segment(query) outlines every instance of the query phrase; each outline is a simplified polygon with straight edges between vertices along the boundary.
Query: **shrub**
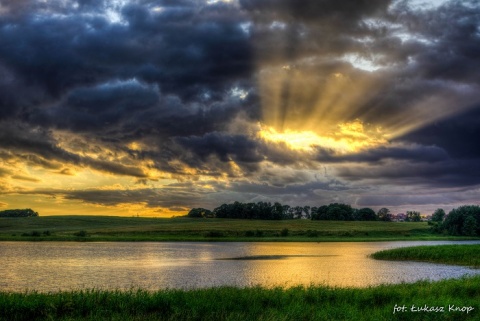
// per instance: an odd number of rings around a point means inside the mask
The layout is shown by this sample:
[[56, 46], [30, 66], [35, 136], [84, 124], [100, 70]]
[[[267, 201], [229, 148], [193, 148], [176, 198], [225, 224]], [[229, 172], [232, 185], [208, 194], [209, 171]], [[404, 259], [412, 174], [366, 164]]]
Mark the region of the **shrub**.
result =
[[210, 231], [206, 232], [204, 236], [207, 237], [223, 237], [225, 236], [223, 232], [219, 231]]
[[33, 231], [29, 233], [22, 233], [21, 236], [30, 237], [40, 237], [41, 235], [42, 234], [38, 231]]
[[87, 237], [88, 235], [88, 233], [86, 231], [82, 230], [80, 231], [79, 231], [73, 234], [74, 236], [79, 237]]

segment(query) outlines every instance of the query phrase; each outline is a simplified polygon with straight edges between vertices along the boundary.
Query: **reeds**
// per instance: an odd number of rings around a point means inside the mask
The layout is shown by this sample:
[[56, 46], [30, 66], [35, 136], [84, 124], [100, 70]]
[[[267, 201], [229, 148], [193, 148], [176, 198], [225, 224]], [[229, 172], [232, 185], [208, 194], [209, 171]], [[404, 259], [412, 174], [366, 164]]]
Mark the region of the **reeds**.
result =
[[[324, 286], [318, 286], [283, 288], [270, 288], [256, 287], [242, 288], [226, 287], [191, 290], [165, 290], [154, 292], [148, 292], [143, 290], [117, 291], [85, 290], [55, 293], [0, 293], [0, 320], [163, 320], [480, 320], [480, 276], [454, 280], [447, 280], [435, 282], [423, 281], [412, 284], [384, 285], [366, 288], [335, 288]], [[444, 307], [444, 312], [414, 312], [411, 307]], [[448, 311], [451, 306], [473, 308], [469, 311]], [[394, 313], [395, 306], [405, 306], [407, 311]]]
[[461, 265], [479, 268], [480, 266], [480, 244], [473, 244], [469, 245], [449, 245], [427, 246], [406, 247], [380, 251], [373, 254], [371, 256], [376, 259], [389, 260], [407, 260]]

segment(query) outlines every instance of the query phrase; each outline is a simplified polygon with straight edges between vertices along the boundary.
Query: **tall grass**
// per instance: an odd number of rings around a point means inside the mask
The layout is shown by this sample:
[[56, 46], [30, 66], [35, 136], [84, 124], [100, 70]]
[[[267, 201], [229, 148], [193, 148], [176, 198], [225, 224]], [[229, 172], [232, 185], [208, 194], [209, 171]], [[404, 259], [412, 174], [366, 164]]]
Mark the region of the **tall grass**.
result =
[[421, 261], [439, 263], [463, 265], [480, 268], [480, 244], [473, 244], [471, 245], [450, 245], [428, 246], [423, 246], [399, 248], [380, 251], [373, 254], [371, 256], [376, 259], [389, 260], [404, 260]]
[[[32, 292], [28, 293], [0, 293], [0, 320], [140, 320], [376, 320], [480, 320], [480, 276], [455, 280], [447, 280], [436, 282], [421, 281], [413, 284], [385, 285], [361, 289], [355, 288], [335, 288], [320, 286], [266, 289], [261, 287], [241, 288], [226, 287], [185, 291], [179, 290], [166, 290], [155, 292], [132, 290], [128, 292], [89, 290], [45, 294]], [[444, 312], [411, 312], [412, 306], [420, 307], [425, 305], [432, 307], [444, 307]], [[474, 308], [469, 313], [448, 311], [450, 306]], [[408, 307], [406, 312], [392, 313], [395, 305]]]

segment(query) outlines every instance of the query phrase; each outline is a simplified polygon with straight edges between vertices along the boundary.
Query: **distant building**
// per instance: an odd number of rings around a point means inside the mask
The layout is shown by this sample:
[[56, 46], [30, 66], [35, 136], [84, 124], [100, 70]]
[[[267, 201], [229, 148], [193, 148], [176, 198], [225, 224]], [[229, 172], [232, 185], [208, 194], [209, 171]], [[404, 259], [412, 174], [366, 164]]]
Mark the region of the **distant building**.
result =
[[393, 214], [392, 217], [392, 221], [401, 222], [405, 221], [406, 217], [406, 214], [402, 213], [397, 213], [399, 214]]

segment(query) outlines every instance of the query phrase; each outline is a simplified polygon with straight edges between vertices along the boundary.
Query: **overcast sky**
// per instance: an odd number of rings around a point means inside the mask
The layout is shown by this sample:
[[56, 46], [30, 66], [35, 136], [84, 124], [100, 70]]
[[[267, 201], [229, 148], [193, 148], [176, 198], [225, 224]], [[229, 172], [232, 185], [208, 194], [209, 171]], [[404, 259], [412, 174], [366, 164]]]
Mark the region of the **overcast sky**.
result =
[[318, 206], [340, 201], [356, 207], [389, 208], [394, 213], [416, 210], [428, 215], [438, 208], [450, 209], [465, 204], [480, 204], [480, 4], [475, 0], [422, 0], [400, 1], [376, 0], [228, 0], [7, 0], [0, 2], [0, 209], [31, 207], [42, 215], [65, 214], [89, 214], [163, 216], [181, 215], [193, 207], [215, 208], [223, 203], [269, 201], [285, 204]]

